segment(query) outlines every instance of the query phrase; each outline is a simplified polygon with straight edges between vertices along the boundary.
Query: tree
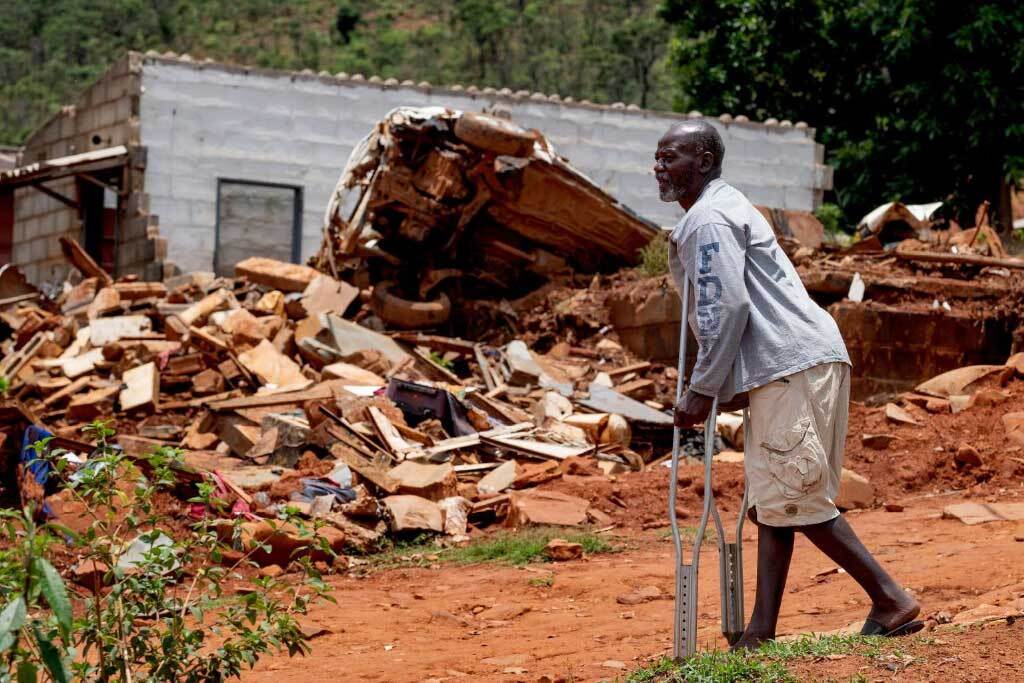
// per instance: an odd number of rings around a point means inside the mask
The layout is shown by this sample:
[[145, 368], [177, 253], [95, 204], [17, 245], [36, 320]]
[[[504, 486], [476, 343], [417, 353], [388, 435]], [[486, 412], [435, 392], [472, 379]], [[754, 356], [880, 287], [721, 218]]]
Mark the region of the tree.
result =
[[854, 221], [879, 203], [894, 199], [918, 202], [948, 199], [960, 223], [972, 225], [975, 207], [987, 198], [994, 207], [1005, 207], [998, 217], [1002, 228], [1008, 228], [1008, 190], [1024, 173], [1024, 123], [1020, 118], [1024, 82], [1024, 6], [1011, 0], [972, 1], [958, 4], [956, 11], [936, 0], [721, 0], [711, 3], [665, 0], [661, 15], [676, 29], [671, 51], [677, 90], [677, 108], [804, 120], [817, 127], [835, 171], [835, 196], [848, 221]]

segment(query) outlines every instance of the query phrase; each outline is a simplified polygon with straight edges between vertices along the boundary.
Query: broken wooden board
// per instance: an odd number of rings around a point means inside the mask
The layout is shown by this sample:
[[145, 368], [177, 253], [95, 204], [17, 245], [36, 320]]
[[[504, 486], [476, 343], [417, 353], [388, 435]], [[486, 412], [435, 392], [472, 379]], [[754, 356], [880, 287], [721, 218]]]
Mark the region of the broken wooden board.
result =
[[183, 311], [178, 314], [178, 318], [187, 326], [200, 324], [215, 311], [219, 311], [228, 308], [230, 302], [233, 297], [226, 289], [219, 289], [200, 300], [192, 304]]
[[126, 411], [138, 408], [155, 409], [159, 394], [159, 384], [160, 376], [155, 363], [151, 362], [125, 371], [122, 377], [124, 388], [120, 393], [119, 400], [121, 410]]
[[350, 385], [373, 386], [382, 387], [387, 385], [387, 380], [374, 373], [355, 365], [343, 362], [338, 362], [325, 366], [321, 371], [321, 376], [325, 379], [339, 379]]
[[367, 412], [376, 432], [389, 451], [398, 459], [402, 459], [410, 452], [419, 448], [407, 442], [380, 409], [375, 406], [367, 406]]
[[66, 260], [82, 273], [85, 278], [93, 277], [97, 278], [105, 286], [112, 284], [112, 279], [78, 243], [70, 238], [62, 236], [59, 240], [61, 250]]
[[576, 401], [580, 405], [600, 413], [613, 413], [621, 415], [628, 420], [646, 423], [661, 427], [672, 428], [674, 419], [668, 414], [655, 410], [644, 404], [624, 396], [616, 391], [597, 383], [591, 382], [588, 388], [590, 394], [589, 398]]
[[322, 275], [319, 271], [306, 266], [260, 257], [250, 257], [235, 265], [235, 276], [244, 277], [251, 282], [273, 288], [285, 292], [303, 292], [313, 280]]
[[486, 444], [515, 451], [523, 455], [545, 459], [564, 460], [565, 458], [585, 455], [595, 452], [594, 446], [589, 444], [577, 446], [550, 443], [506, 436], [499, 436], [495, 437], [481, 437], [481, 441]]
[[327, 275], [320, 274], [310, 282], [304, 290], [300, 301], [308, 317], [322, 313], [335, 313], [341, 316], [359, 295], [359, 290], [346, 282], [337, 280]]

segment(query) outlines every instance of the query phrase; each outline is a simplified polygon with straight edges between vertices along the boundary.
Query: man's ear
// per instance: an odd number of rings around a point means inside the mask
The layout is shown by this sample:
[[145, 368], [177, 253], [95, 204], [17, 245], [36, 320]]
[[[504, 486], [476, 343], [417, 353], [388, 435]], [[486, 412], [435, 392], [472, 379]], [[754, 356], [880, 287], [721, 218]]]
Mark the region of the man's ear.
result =
[[699, 166], [700, 172], [705, 175], [709, 173], [714, 166], [714, 156], [710, 151], [706, 151], [701, 154]]

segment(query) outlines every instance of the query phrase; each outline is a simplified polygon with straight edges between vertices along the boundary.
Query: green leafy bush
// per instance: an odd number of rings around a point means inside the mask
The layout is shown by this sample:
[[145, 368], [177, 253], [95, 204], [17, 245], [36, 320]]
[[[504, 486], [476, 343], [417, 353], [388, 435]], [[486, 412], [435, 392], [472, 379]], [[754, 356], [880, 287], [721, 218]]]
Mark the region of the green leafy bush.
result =
[[667, 274], [669, 270], [669, 251], [668, 234], [663, 230], [640, 250], [640, 264], [637, 268], [642, 275], [649, 277], [655, 277]]
[[[238, 552], [221, 541], [242, 539], [241, 519], [226, 521], [207, 517], [172, 531], [159, 505], [169, 491], [178, 486], [183, 454], [175, 448], [160, 448], [144, 458], [134, 459], [108, 443], [114, 432], [99, 421], [86, 429], [98, 447], [84, 466], [74, 469], [62, 450], [49, 448], [49, 438], [35, 444], [36, 457], [49, 463], [70, 497], [84, 509], [90, 523], [80, 534], [56, 522], [36, 523], [37, 510], [0, 511], [0, 533], [6, 542], [0, 552], [0, 587], [7, 601], [0, 613], [0, 655], [5, 659], [0, 681], [36, 681], [42, 675], [53, 681], [209, 681], [236, 678], [266, 653], [284, 651], [292, 656], [309, 652], [297, 619], [315, 599], [329, 598], [328, 588], [309, 557], [296, 557], [301, 580], [285, 583], [267, 577], [247, 578], [241, 571], [253, 553], [269, 549], [260, 543]], [[60, 575], [46, 556], [71, 556], [95, 578], [83, 595], [68, 591]], [[285, 519], [328, 556], [332, 551], [317, 529], [297, 519]], [[212, 484], [203, 482], [191, 502], [203, 504], [208, 509], [221, 509]], [[230, 582], [247, 584], [243, 590], [226, 590]], [[229, 551], [238, 559], [227, 562]]]

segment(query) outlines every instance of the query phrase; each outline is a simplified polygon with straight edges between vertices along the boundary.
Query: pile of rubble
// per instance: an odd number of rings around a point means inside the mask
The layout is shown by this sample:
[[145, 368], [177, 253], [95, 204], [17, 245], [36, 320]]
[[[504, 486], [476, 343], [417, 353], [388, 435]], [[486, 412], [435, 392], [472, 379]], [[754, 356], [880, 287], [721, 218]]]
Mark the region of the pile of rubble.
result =
[[495, 346], [417, 332], [382, 333], [352, 321], [357, 317], [366, 322], [373, 304], [357, 287], [309, 267], [252, 257], [238, 264], [235, 279], [197, 272], [160, 283], [110, 279], [75, 242], [64, 241], [67, 256], [83, 277], [52, 300], [25, 284], [13, 267], [0, 274], [0, 347], [6, 390], [0, 434], [0, 457], [4, 504], [10, 505], [55, 493], [31, 482], [29, 437], [56, 436], [51, 445], [77, 454], [79, 463], [86, 463], [93, 446], [82, 441], [82, 426], [96, 419], [113, 420], [120, 447], [133, 456], [165, 445], [182, 449], [190, 480], [214, 479], [234, 513], [247, 515], [255, 525], [287, 505], [332, 523], [338, 548], [371, 552], [386, 534], [432, 532], [463, 540], [473, 529], [489, 526], [608, 524], [609, 518], [583, 498], [533, 487], [573, 472], [607, 477], [644, 467], [671, 435], [671, 418], [647, 374], [674, 381], [674, 370], [632, 359], [610, 338], [583, 349], [563, 342], [538, 355], [519, 339]]

